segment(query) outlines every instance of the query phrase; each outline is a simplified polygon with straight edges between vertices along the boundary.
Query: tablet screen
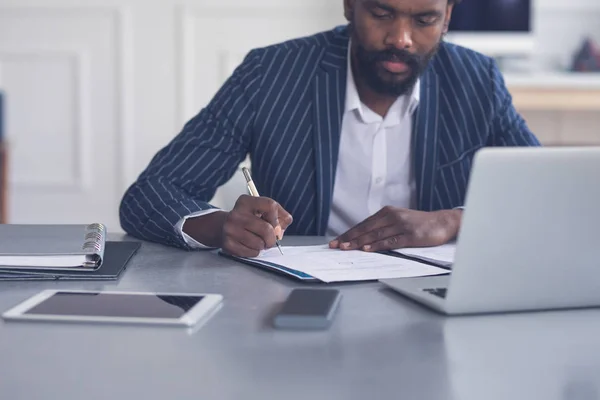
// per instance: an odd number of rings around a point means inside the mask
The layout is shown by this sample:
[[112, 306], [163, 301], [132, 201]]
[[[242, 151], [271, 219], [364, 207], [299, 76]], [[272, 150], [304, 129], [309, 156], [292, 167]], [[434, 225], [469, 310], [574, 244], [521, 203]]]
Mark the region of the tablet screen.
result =
[[198, 303], [205, 296], [133, 294], [104, 293], [100, 292], [80, 293], [62, 291], [55, 293], [51, 297], [36, 305], [24, 313], [24, 315], [44, 315], [110, 317], [159, 318], [167, 318], [178, 319]]

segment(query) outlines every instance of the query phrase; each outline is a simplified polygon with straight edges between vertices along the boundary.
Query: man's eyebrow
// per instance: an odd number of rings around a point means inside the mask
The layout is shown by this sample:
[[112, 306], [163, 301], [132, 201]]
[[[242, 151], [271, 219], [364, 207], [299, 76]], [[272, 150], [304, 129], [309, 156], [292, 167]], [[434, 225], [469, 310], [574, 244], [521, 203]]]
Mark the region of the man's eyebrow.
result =
[[414, 16], [417, 17], [440, 17], [444, 14], [441, 11], [437, 10], [430, 10], [428, 11], [424, 11], [415, 13]]
[[379, 8], [388, 12], [392, 13], [396, 11], [393, 7], [381, 2], [377, 0], [367, 0], [365, 5], [370, 8]]

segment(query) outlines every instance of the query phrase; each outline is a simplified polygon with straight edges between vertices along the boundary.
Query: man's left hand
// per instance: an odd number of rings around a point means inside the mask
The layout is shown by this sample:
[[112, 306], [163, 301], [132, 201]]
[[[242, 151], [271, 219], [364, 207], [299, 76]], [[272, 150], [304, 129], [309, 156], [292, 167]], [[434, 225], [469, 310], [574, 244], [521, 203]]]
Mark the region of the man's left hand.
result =
[[409, 247], [425, 247], [443, 245], [458, 236], [462, 214], [461, 209], [426, 212], [387, 206], [334, 240], [330, 242], [330, 247], [345, 250], [362, 250], [371, 252]]

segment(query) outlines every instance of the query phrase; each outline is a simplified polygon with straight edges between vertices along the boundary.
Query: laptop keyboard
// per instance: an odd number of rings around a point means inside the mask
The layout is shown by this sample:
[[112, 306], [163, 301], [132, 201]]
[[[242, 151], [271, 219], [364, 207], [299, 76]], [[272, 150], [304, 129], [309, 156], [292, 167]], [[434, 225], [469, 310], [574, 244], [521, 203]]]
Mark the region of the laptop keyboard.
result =
[[447, 289], [445, 288], [429, 288], [427, 289], [423, 289], [423, 291], [424, 291], [442, 298], [444, 298], [446, 297]]

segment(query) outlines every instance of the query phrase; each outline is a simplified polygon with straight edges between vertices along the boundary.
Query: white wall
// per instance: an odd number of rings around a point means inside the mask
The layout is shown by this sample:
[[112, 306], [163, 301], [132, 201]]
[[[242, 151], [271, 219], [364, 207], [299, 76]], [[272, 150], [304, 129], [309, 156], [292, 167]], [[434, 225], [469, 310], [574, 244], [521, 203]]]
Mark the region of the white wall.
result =
[[[10, 179], [9, 220], [15, 223], [81, 223], [97, 220], [107, 223], [111, 231], [119, 230], [117, 211], [122, 193], [148, 163], [151, 157], [177, 133], [183, 124], [203, 106], [242, 58], [251, 48], [326, 29], [343, 22], [341, 0], [0, 0], [0, 85], [7, 93], [7, 131], [10, 149]], [[540, 7], [535, 16], [539, 42], [538, 54], [563, 64], [585, 33], [590, 32], [600, 41], [600, 0], [537, 0]]]
[[341, 4], [329, 5], [319, 0], [208, 1], [138, 0], [0, 0], [0, 81], [7, 95], [6, 128], [10, 151], [9, 221], [16, 223], [83, 223], [95, 220], [105, 222], [112, 231], [118, 230], [118, 204], [123, 193], [160, 147], [166, 144], [212, 95], [242, 57], [253, 47], [323, 30], [341, 22]]

